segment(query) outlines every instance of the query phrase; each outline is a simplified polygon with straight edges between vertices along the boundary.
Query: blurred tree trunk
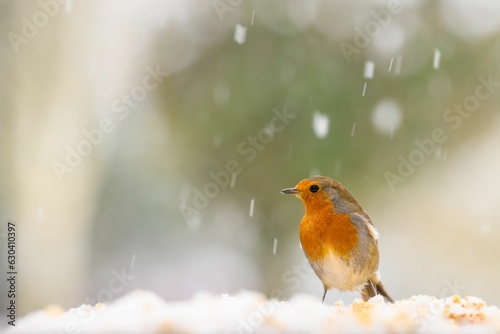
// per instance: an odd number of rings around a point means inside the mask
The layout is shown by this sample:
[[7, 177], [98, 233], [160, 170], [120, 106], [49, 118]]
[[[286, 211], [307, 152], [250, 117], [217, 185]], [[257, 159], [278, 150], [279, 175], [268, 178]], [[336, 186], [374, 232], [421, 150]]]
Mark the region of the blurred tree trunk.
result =
[[[13, 76], [9, 82], [10, 95], [12, 106], [7, 111], [10, 128], [6, 144], [13, 162], [12, 197], [12, 207], [9, 218], [17, 222], [18, 230], [18, 310], [21, 314], [51, 303], [73, 306], [81, 304], [85, 297], [87, 277], [88, 242], [87, 238], [96, 206], [98, 187], [103, 168], [102, 151], [104, 144], [93, 145], [91, 154], [82, 158], [81, 163], [59, 179], [52, 166], [55, 161], [66, 165], [67, 145], [76, 150], [77, 144], [84, 138], [81, 131], [98, 127], [100, 120], [109, 114], [109, 103], [117, 96], [117, 92], [125, 92], [130, 86], [130, 69], [142, 70], [141, 66], [130, 65], [130, 60], [138, 61], [134, 43], [112, 35], [116, 32], [127, 34], [128, 23], [122, 17], [120, 22], [113, 13], [111, 6], [83, 2], [67, 13], [63, 5], [53, 9], [55, 14], [27, 43], [19, 45], [18, 54], [9, 44], [6, 49], [14, 65]], [[28, 6], [25, 2], [12, 4], [9, 31], [21, 34], [23, 16], [31, 21], [34, 14], [43, 11], [39, 3], [33, 1]], [[95, 36], [90, 35], [90, 25], [101, 25], [102, 33]], [[97, 72], [94, 68], [100, 64], [103, 69]], [[113, 134], [103, 139], [111, 142]]]

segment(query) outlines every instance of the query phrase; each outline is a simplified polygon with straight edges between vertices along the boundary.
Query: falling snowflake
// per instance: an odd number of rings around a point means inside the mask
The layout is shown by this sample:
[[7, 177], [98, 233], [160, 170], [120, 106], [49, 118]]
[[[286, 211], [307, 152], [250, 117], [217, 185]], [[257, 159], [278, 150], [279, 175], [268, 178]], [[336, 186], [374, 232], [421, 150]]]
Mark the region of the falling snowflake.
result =
[[250, 202], [250, 204], [249, 217], [253, 217], [254, 211], [254, 198], [252, 198]]
[[374, 63], [371, 61], [367, 61], [365, 62], [364, 71], [364, 78], [368, 79], [372, 79], [374, 75]]
[[315, 133], [315, 135], [319, 138], [323, 138], [327, 136], [329, 129], [329, 117], [326, 115], [322, 114], [319, 112], [315, 112], [313, 116], [313, 129]]
[[244, 44], [245, 42], [246, 36], [246, 32], [247, 28], [239, 24], [236, 24], [236, 26], [234, 36], [234, 40], [239, 44]]
[[440, 65], [441, 52], [436, 48], [434, 52], [433, 67], [434, 69], [438, 69]]
[[392, 100], [387, 99], [379, 102], [375, 108], [372, 115], [372, 121], [374, 126], [376, 130], [383, 134], [388, 135], [392, 137], [393, 134], [397, 129], [400, 125], [402, 120], [402, 112], [400, 107], [398, 103]]

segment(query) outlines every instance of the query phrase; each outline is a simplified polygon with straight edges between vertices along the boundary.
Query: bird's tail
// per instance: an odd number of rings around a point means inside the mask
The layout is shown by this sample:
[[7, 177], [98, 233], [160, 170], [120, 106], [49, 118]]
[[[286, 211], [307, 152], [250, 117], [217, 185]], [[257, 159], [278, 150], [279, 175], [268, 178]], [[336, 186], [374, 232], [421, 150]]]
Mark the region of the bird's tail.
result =
[[364, 301], [366, 301], [372, 297], [376, 296], [377, 295], [382, 295], [387, 302], [394, 303], [393, 299], [389, 296], [380, 280], [374, 275], [373, 277], [368, 280], [361, 292], [363, 300]]

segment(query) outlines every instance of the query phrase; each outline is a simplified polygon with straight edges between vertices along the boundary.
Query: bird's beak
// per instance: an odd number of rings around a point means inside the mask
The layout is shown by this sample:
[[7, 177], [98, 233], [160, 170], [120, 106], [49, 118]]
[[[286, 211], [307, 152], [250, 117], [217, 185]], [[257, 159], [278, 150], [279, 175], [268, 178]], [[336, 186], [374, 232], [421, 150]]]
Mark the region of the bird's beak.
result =
[[298, 190], [295, 188], [287, 188], [280, 191], [282, 192], [280, 193], [285, 194], [299, 194]]

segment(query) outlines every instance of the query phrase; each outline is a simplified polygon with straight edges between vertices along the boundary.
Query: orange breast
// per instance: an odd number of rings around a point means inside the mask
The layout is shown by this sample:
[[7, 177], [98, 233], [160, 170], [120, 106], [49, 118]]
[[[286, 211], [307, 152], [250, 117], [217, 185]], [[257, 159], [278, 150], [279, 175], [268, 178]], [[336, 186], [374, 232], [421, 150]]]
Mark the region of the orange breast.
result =
[[324, 208], [313, 210], [307, 210], [301, 222], [300, 229], [300, 238], [303, 249], [311, 261], [320, 260], [332, 252], [338, 256], [349, 260], [351, 250], [358, 246], [358, 237], [356, 227], [351, 223], [349, 215], [336, 213], [331, 207], [322, 207]]

